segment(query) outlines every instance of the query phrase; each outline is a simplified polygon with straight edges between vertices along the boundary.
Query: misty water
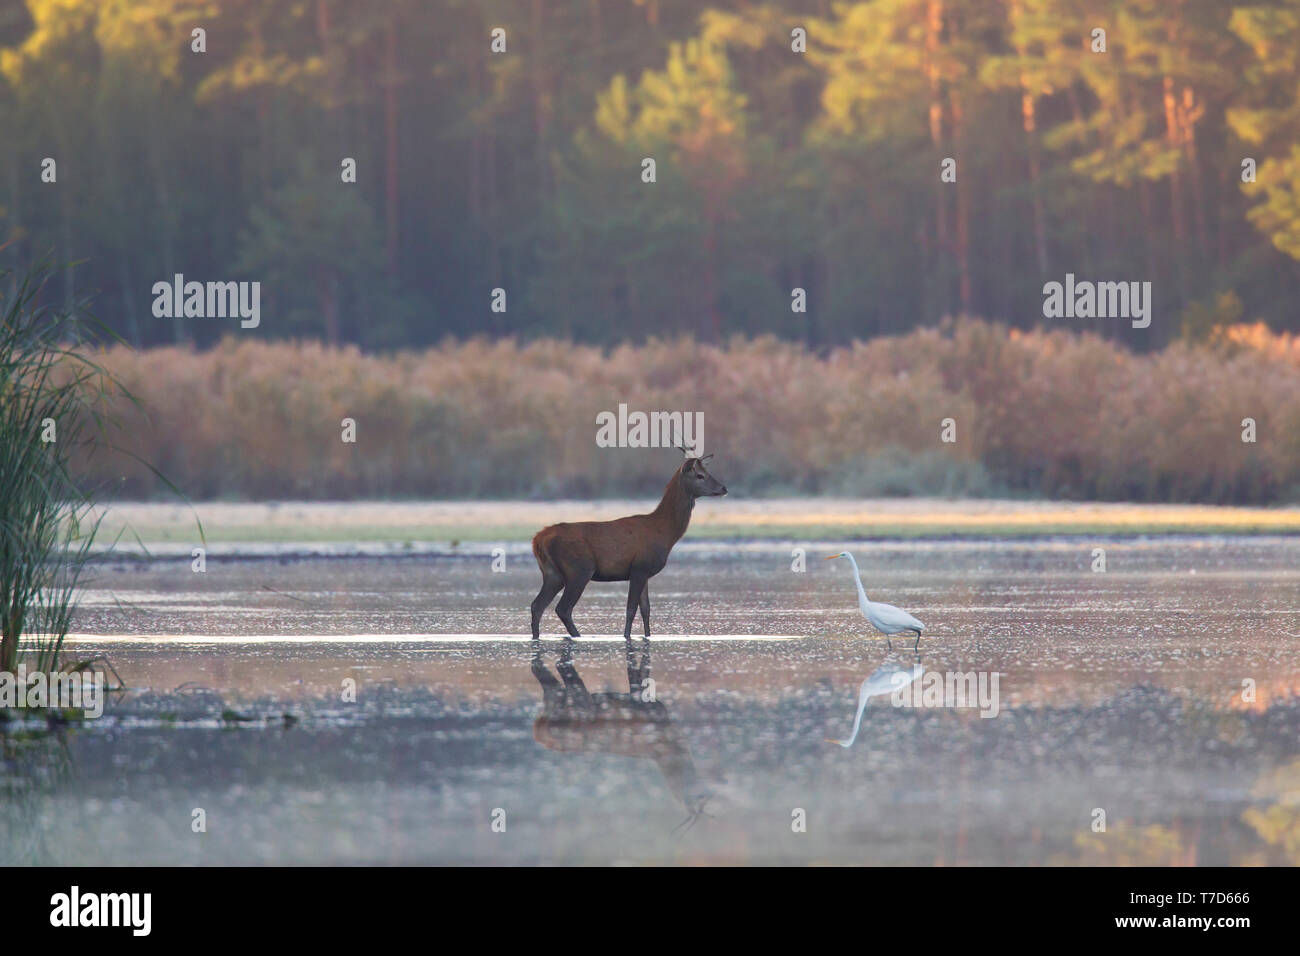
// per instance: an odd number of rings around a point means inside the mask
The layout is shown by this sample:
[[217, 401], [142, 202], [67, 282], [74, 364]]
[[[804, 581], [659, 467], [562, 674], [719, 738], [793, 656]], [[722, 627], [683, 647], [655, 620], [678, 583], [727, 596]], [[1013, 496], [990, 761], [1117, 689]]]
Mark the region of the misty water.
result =
[[[1163, 538], [1146, 540], [928, 541], [853, 545], [870, 597], [908, 609], [928, 626], [918, 654], [924, 674], [998, 675], [995, 706], [893, 705], [889, 693], [869, 700], [852, 748], [826, 742], [850, 736], [862, 681], [882, 668], [913, 669], [911, 639], [885, 644], [860, 616], [847, 564], [820, 560], [843, 544], [789, 546], [683, 544], [651, 586], [653, 640], [622, 642], [625, 585], [591, 584], [574, 615], [585, 636], [567, 653], [554, 612], [547, 613], [539, 658], [528, 640], [528, 609], [540, 576], [524, 548], [508, 547], [496, 572], [488, 545], [467, 554], [222, 560], [218, 552], [195, 574], [188, 558], [105, 564], [86, 593], [67, 652], [73, 660], [105, 655], [130, 689], [109, 699], [103, 717], [50, 730], [29, 720], [0, 729], [0, 862], [73, 864], [682, 862], [950, 864], [1075, 863], [1224, 864], [1300, 863], [1300, 538]], [[1106, 571], [1093, 571], [1096, 547], [1105, 548]]]

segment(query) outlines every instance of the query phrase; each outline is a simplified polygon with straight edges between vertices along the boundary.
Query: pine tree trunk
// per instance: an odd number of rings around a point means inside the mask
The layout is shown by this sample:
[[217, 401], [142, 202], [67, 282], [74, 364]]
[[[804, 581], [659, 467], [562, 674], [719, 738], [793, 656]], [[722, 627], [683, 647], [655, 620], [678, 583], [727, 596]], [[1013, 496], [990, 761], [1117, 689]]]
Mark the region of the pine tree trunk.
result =
[[[929, 0], [926, 13], [925, 56], [925, 67], [929, 90], [929, 125], [931, 141], [937, 159], [943, 159], [943, 109], [940, 68], [938, 63], [940, 36], [943, 24], [943, 0]], [[941, 279], [939, 309], [940, 314], [947, 312], [949, 303], [946, 265], [951, 255], [951, 246], [946, 208], [947, 200], [945, 185], [941, 179], [937, 179], [936, 208], [936, 244], [938, 251], [938, 261]]]
[[398, 270], [397, 258], [399, 243], [398, 212], [398, 147], [397, 90], [398, 76], [396, 26], [394, 15], [390, 15], [386, 23], [385, 50], [385, 71], [386, 77], [384, 98], [386, 158], [385, 206], [386, 214], [386, 248], [387, 270], [390, 277], [396, 277]]
[[[973, 285], [970, 260], [970, 200], [969, 177], [959, 169], [957, 176], [957, 253], [959, 277], [959, 298], [961, 310], [964, 315], [972, 315], [973, 303]], [[954, 98], [951, 104], [956, 152], [959, 157], [965, 155], [966, 133], [965, 113], [958, 99]]]

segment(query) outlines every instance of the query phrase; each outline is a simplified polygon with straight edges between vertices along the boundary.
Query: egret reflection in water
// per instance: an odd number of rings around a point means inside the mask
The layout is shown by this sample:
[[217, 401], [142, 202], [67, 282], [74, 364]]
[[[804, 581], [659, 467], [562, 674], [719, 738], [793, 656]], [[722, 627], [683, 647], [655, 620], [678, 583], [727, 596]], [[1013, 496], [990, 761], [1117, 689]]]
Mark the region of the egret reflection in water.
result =
[[851, 735], [847, 741], [827, 738], [827, 742], [834, 743], [846, 749], [852, 746], [858, 734], [865, 708], [871, 697], [893, 693], [911, 684], [925, 672], [918, 654], [910, 667], [904, 667], [897, 663], [888, 660], [862, 682], [859, 689], [857, 709]]

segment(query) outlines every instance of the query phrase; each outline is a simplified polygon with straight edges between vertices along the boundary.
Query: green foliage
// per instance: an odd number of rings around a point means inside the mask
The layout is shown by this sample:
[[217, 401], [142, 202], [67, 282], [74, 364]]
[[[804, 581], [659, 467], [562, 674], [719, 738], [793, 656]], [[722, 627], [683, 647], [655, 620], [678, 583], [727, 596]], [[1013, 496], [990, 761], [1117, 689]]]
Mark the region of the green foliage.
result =
[[[336, 344], [340, 339], [340, 313], [359, 319], [367, 312], [366, 291], [382, 284], [373, 278], [382, 268], [380, 235], [368, 206], [355, 191], [344, 187], [337, 174], [323, 175], [309, 157], [303, 157], [294, 175], [249, 212], [249, 226], [239, 234], [234, 270], [260, 280], [271, 290], [285, 290], [276, 305], [284, 333], [316, 335]], [[349, 329], [353, 339], [359, 330]], [[299, 280], [310, 278], [310, 285]]]
[[1242, 303], [1232, 290], [1221, 294], [1212, 304], [1196, 302], [1190, 304], [1184, 311], [1181, 322], [1182, 340], [1193, 343], [1205, 342], [1214, 338], [1216, 333], [1228, 327], [1240, 323], [1242, 316]]
[[1287, 157], [1266, 161], [1259, 169], [1259, 177], [1265, 196], [1262, 202], [1250, 210], [1248, 217], [1272, 242], [1282, 252], [1300, 261], [1300, 145], [1296, 145]]
[[85, 341], [86, 328], [79, 313], [55, 310], [39, 304], [45, 272], [19, 281], [16, 292], [4, 299], [0, 331], [0, 671], [12, 671], [18, 661], [20, 637], [31, 645], [36, 670], [54, 669], [73, 611], [77, 586], [88, 561], [98, 522], [91, 512], [92, 501], [70, 469], [75, 456], [86, 453], [90, 430], [103, 424], [102, 408], [112, 386], [112, 378], [75, 346]]

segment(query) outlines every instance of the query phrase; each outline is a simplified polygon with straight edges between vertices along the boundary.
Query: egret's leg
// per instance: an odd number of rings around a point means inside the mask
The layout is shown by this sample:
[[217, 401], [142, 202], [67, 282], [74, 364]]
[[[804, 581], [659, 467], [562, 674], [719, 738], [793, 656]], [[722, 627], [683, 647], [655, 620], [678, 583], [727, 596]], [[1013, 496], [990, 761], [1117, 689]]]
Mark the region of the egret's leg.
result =
[[914, 645], [914, 653], [919, 650], [919, 642], [921, 635], [921, 631], [916, 631], [916, 641]]

